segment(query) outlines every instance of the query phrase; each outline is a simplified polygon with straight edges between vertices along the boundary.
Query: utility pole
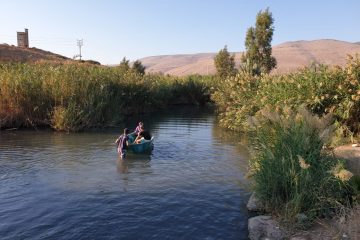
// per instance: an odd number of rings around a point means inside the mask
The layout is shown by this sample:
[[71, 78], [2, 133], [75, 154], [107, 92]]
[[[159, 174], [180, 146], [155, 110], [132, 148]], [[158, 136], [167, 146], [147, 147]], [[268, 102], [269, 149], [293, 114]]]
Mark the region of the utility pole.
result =
[[80, 39], [77, 40], [77, 45], [79, 48], [79, 55], [80, 61], [82, 56], [81, 53], [81, 48], [83, 45], [83, 39], [78, 40]]

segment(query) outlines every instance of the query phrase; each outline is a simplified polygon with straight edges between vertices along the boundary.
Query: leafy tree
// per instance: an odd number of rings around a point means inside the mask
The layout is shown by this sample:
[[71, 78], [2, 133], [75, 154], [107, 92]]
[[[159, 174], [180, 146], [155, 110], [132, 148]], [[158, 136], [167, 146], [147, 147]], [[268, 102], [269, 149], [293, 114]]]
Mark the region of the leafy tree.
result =
[[143, 65], [142, 65], [141, 61], [137, 60], [133, 63], [132, 68], [132, 70], [135, 71], [135, 72], [140, 74], [143, 75], [145, 74], [145, 69], [147, 68]]
[[224, 47], [224, 48], [220, 50], [218, 54], [214, 57], [214, 61], [217, 73], [220, 77], [222, 79], [223, 79], [229, 76], [233, 76], [236, 74], [235, 61], [235, 55], [230, 55], [230, 54], [227, 49], [227, 46]]
[[274, 29], [273, 24], [274, 20], [271, 13], [268, 8], [264, 11], [261, 11], [257, 14], [255, 27], [250, 27], [247, 32], [245, 43], [246, 51], [243, 55], [241, 59], [242, 65], [242, 69], [252, 75], [259, 75], [262, 73], [268, 73], [274, 68], [275, 68], [277, 63], [275, 58], [271, 56], [272, 50], [271, 43]]
[[119, 67], [125, 71], [128, 71], [130, 68], [129, 60], [125, 59], [127, 58], [125, 56], [120, 63]]

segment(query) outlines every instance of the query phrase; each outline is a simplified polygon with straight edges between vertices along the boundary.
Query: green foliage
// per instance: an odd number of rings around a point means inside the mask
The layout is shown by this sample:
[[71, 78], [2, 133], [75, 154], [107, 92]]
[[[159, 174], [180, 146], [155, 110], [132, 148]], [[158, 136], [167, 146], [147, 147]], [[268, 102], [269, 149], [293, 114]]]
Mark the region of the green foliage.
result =
[[195, 103], [198, 105], [203, 105], [210, 101], [210, 87], [212, 83], [212, 78], [208, 78], [198, 75], [191, 75], [186, 78], [178, 79], [174, 81], [173, 85], [172, 98], [171, 102], [178, 104], [184, 104]]
[[246, 36], [245, 45], [246, 49], [245, 53], [242, 57], [242, 70], [253, 75], [259, 75], [262, 73], [269, 73], [272, 69], [276, 67], [276, 59], [271, 56], [272, 50], [271, 43], [274, 29], [273, 24], [274, 21], [271, 13], [268, 8], [264, 11], [261, 11], [257, 14], [255, 27], [250, 27], [247, 32]]
[[360, 200], [360, 176], [356, 175], [352, 177], [349, 182], [350, 182], [351, 185], [355, 191], [357, 195], [359, 202]]
[[101, 65], [100, 62], [93, 60], [79, 60], [79, 62], [89, 64]]
[[324, 153], [322, 149], [325, 141], [329, 138], [331, 119], [328, 115], [320, 119], [301, 107], [298, 113], [290, 111], [286, 116], [267, 110], [263, 110], [257, 113], [256, 117], [252, 117], [250, 121], [252, 132], [251, 136], [253, 151], [251, 163], [251, 171], [254, 182], [254, 189], [259, 199], [265, 206], [268, 211], [275, 213], [288, 220], [294, 222], [298, 213], [304, 213], [310, 218], [334, 214], [340, 207], [348, 205], [351, 201], [354, 193], [348, 182], [352, 174], [345, 170], [341, 162]]
[[[250, 132], [250, 136], [253, 146], [251, 165], [251, 171], [254, 181], [254, 188], [260, 200], [264, 202], [267, 210], [281, 216], [289, 221], [295, 221], [297, 213], [305, 213], [310, 218], [334, 213], [341, 207], [355, 199], [358, 195], [358, 181], [356, 176], [351, 178], [352, 174], [344, 169], [343, 163], [326, 154], [323, 149], [325, 141], [334, 127], [337, 135], [344, 135], [351, 136], [359, 132], [360, 112], [360, 62], [358, 57], [349, 57], [347, 64], [344, 68], [337, 67], [331, 68], [324, 66], [312, 66], [291, 74], [281, 75], [266, 75], [254, 76], [246, 72], [239, 73], [234, 77], [230, 77], [217, 86], [211, 97], [218, 107], [221, 125], [227, 128], [239, 131]], [[301, 107], [300, 113], [293, 113]], [[333, 118], [329, 118], [329, 114], [333, 114]], [[332, 122], [336, 123], [329, 127]]]
[[[311, 218], [332, 214], [358, 197], [358, 178], [345, 169], [342, 162], [324, 153], [323, 147], [334, 127], [337, 134], [351, 135], [359, 132], [360, 112], [360, 62], [358, 57], [349, 57], [347, 64], [344, 68], [337, 67], [331, 68], [324, 66], [312, 66], [291, 74], [281, 75], [253, 75], [247, 72], [238, 73], [235, 77], [229, 77], [217, 85], [212, 97], [218, 108], [221, 126], [238, 131], [250, 132], [250, 137], [252, 144], [251, 174], [254, 181], [254, 189], [260, 199], [265, 205], [267, 210], [292, 222], [296, 221], [297, 214], [304, 213]], [[293, 112], [303, 106], [298, 114]], [[333, 114], [332, 120], [328, 114]], [[330, 127], [331, 122], [336, 123]]]
[[224, 48], [220, 50], [218, 54], [216, 55], [214, 59], [214, 63], [216, 68], [217, 74], [221, 79], [225, 79], [226, 77], [233, 76], [236, 74], [235, 61], [235, 55], [230, 55], [230, 54], [227, 49], [227, 46], [224, 47]]
[[266, 107], [270, 108], [277, 112], [282, 113], [288, 109], [296, 109], [303, 104], [313, 113], [319, 116], [332, 112], [337, 122], [338, 127], [343, 129], [341, 133], [348, 135], [352, 132], [357, 134], [360, 130], [360, 61], [358, 57], [349, 57], [347, 65], [343, 68], [338, 67], [332, 68], [324, 66], [314, 66], [303, 69], [297, 72], [285, 75], [274, 75], [252, 76], [246, 73], [240, 73], [234, 77], [226, 79], [222, 84], [218, 86], [212, 98], [217, 105], [220, 112], [220, 124], [224, 127], [239, 131], [244, 131], [248, 128], [246, 120], [248, 116], [253, 116], [258, 111]]
[[259, 89], [260, 78], [246, 73], [238, 74], [234, 77], [227, 78], [227, 79], [217, 86], [216, 90], [211, 96], [212, 100], [217, 104], [219, 112], [220, 125], [229, 129], [238, 131], [246, 129], [246, 119], [250, 116], [254, 115], [260, 108], [256, 103], [257, 93], [258, 87]]
[[145, 74], [145, 71], [146, 67], [142, 65], [141, 61], [137, 60], [133, 63], [132, 68], [132, 70], [137, 73], [139, 74], [143, 74], [141, 75]]
[[0, 63], [0, 128], [9, 127], [50, 126], [56, 130], [73, 131], [78, 131], [86, 128], [107, 126], [116, 124], [121, 121], [127, 116], [156, 110], [178, 102], [173, 96], [183, 99], [183, 103], [190, 104], [204, 104], [209, 100], [210, 88], [213, 81], [212, 77], [192, 76], [181, 78], [150, 74], [143, 75], [133, 71], [126, 71], [122, 68], [116, 67], [107, 67], [83, 63], [79, 64], [69, 63], [62, 64], [46, 63], [31, 64], [11, 63]]
[[119, 66], [119, 68], [124, 72], [126, 72], [130, 70], [130, 65], [129, 60], [125, 59], [127, 58], [125, 56], [120, 63]]

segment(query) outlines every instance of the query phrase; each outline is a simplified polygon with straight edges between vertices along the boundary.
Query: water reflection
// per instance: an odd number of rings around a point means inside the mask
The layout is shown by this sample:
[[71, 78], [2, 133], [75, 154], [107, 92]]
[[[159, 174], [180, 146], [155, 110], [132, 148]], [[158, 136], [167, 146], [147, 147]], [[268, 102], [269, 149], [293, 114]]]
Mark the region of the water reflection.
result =
[[151, 156], [149, 155], [138, 155], [128, 154], [125, 159], [120, 159], [122, 158], [118, 157], [117, 162], [117, 170], [119, 173], [126, 174], [135, 172], [139, 174], [148, 174], [152, 173], [151, 168]]
[[[249, 157], [248, 150], [248, 143], [246, 137], [241, 133], [235, 133], [231, 131], [221, 128], [216, 124], [214, 124], [212, 128], [212, 133], [214, 138], [218, 139], [221, 144], [225, 144], [229, 146], [233, 146], [230, 151], [234, 151], [234, 155], [238, 155], [240, 152], [242, 157], [234, 159], [233, 164], [237, 167], [243, 171], [240, 172], [244, 173], [248, 172], [248, 160], [250, 156]], [[248, 187], [248, 183], [245, 179], [245, 175], [241, 177], [243, 177], [242, 186], [244, 187]]]

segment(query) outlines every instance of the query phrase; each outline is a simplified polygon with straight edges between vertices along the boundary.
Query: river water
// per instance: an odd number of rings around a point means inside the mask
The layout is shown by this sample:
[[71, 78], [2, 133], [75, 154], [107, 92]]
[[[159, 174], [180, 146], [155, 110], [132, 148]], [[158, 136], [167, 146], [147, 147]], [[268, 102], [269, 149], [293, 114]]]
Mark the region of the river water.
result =
[[[239, 143], [239, 137], [217, 128], [213, 114], [196, 108], [175, 108], [166, 113], [159, 113], [142, 117], [145, 125], [155, 137], [155, 147], [151, 155], [129, 155], [126, 160], [118, 160], [114, 142], [117, 136], [121, 132], [121, 128], [70, 134], [47, 131], [0, 131], [0, 239], [247, 239], [247, 212], [245, 206], [249, 196], [247, 182], [244, 176], [246, 171], [247, 156], [245, 148]], [[135, 128], [137, 119], [132, 119], [128, 127]]]

